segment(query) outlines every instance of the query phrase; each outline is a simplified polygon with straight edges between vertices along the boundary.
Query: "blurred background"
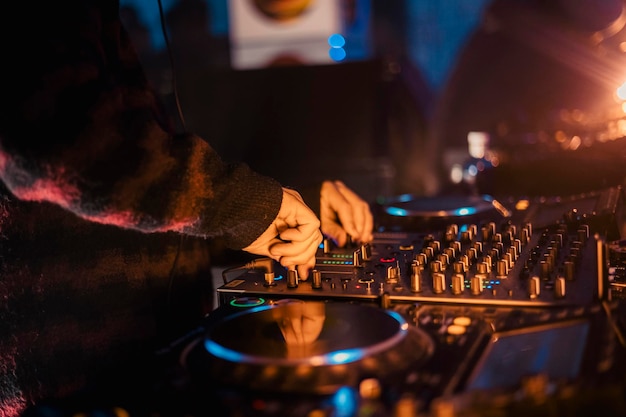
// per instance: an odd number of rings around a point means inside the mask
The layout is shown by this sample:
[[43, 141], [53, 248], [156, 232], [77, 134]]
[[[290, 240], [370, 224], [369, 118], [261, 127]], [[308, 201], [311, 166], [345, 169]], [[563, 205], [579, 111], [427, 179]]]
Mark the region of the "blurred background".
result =
[[[623, 138], [626, 128], [621, 90], [626, 79], [626, 15], [622, 0], [558, 0], [161, 0], [121, 0], [124, 20], [152, 82], [174, 112], [180, 107], [186, 129], [203, 136], [228, 161], [242, 161], [290, 186], [301, 187], [327, 178], [341, 179], [372, 203], [393, 195], [434, 196], [453, 193], [530, 196], [567, 195], [622, 184], [626, 170], [626, 147]], [[167, 30], [169, 49], [162, 31]]]

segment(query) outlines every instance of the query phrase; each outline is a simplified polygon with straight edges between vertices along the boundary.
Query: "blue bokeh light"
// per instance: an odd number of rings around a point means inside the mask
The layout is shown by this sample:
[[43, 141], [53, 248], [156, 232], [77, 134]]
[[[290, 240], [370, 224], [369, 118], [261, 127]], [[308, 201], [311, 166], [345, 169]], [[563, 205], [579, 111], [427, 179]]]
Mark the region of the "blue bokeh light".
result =
[[329, 51], [329, 55], [331, 59], [337, 62], [339, 61], [343, 61], [346, 57], [346, 51], [342, 48], [331, 48]]
[[460, 208], [455, 211], [455, 215], [460, 216], [466, 216], [471, 215], [476, 213], [476, 208], [472, 207], [464, 207]]
[[385, 211], [392, 216], [405, 217], [409, 214], [408, 213], [406, 210], [400, 208], [394, 207], [387, 207]]
[[360, 348], [355, 349], [351, 349], [341, 350], [334, 352], [328, 354], [326, 363], [332, 365], [345, 364], [357, 361], [364, 357], [364, 350]]
[[346, 386], [343, 386], [336, 391], [331, 400], [334, 406], [335, 412], [337, 417], [349, 417], [354, 416], [357, 411], [358, 405], [358, 396], [354, 389]]
[[334, 34], [329, 36], [328, 40], [328, 44], [333, 48], [342, 48], [346, 43], [345, 38], [340, 34]]

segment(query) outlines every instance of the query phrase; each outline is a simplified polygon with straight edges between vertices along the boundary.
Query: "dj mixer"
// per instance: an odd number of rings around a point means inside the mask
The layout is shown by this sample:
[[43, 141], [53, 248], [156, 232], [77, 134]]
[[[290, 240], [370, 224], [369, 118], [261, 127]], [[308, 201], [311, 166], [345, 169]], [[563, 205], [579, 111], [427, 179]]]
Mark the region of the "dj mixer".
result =
[[[572, 196], [526, 200], [499, 200], [489, 197], [416, 198], [404, 196], [383, 202], [375, 208], [376, 228], [373, 242], [339, 247], [326, 239], [319, 249], [315, 268], [306, 280], [266, 258], [224, 270], [224, 285], [217, 289], [220, 305], [181, 347], [179, 359], [195, 389], [210, 396], [215, 411], [224, 415], [381, 416], [452, 416], [475, 415], [512, 415], [532, 404], [539, 413], [539, 404], [551, 404], [555, 415], [562, 415], [561, 402], [570, 394], [569, 404], [592, 391], [579, 385], [607, 386], [624, 375], [623, 299], [626, 280], [624, 191], [619, 187]], [[605, 407], [620, 407], [620, 401], [591, 404], [598, 413]]]

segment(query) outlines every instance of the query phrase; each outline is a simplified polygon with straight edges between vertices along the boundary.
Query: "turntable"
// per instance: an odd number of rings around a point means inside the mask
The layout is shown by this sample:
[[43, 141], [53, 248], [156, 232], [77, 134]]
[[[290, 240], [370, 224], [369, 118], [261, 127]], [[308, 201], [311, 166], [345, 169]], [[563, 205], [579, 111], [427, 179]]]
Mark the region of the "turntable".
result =
[[443, 228], [449, 224], [458, 222], [469, 223], [480, 223], [484, 221], [496, 221], [512, 217], [512, 213], [507, 207], [493, 197], [486, 195], [451, 195], [432, 197], [418, 197], [408, 194], [386, 199], [380, 203], [376, 217], [380, 224], [390, 231], [418, 231], [429, 229]]
[[418, 368], [432, 357], [434, 346], [430, 336], [414, 326], [410, 326], [401, 315], [393, 311], [360, 304], [285, 299], [268, 302], [262, 299], [248, 297], [235, 300], [206, 326], [206, 332], [192, 343], [182, 355], [182, 363], [204, 383], [265, 392], [304, 394], [329, 394], [344, 386], [356, 387], [363, 379], [374, 376], [379, 380], [391, 383], [409, 368]]

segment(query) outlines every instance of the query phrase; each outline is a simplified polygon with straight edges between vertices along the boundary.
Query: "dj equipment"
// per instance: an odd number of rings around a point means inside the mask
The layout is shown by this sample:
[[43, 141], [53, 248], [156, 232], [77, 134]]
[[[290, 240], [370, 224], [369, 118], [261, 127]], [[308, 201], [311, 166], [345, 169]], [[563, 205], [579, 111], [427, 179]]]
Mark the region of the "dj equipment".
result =
[[620, 187], [572, 196], [536, 200], [499, 201], [488, 197], [415, 198], [404, 196], [383, 202], [375, 209], [377, 224], [373, 243], [337, 247], [327, 240], [320, 247], [315, 267], [308, 280], [300, 280], [294, 270], [286, 270], [272, 261], [263, 260], [223, 272], [225, 284], [217, 289], [220, 306], [181, 347], [179, 361], [190, 375], [191, 387], [212, 398], [211, 404], [225, 415], [382, 416], [465, 415], [506, 406], [511, 410], [562, 399], [562, 392], [590, 392], [574, 384], [586, 383], [601, 384], [620, 374], [623, 358], [623, 292], [626, 281], [624, 192]]

